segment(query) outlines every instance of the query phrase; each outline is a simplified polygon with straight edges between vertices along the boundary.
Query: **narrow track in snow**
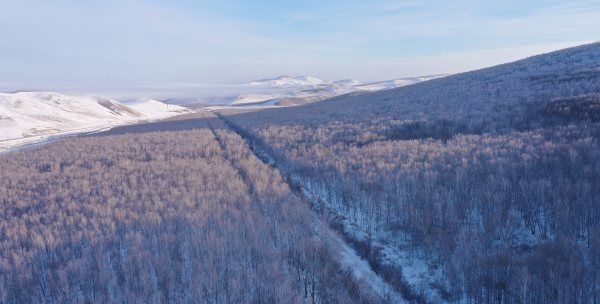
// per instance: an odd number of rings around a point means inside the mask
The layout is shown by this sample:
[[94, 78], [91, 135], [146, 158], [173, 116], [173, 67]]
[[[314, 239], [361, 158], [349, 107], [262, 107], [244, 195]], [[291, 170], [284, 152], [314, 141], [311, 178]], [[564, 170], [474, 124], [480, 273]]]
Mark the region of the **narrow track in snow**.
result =
[[[372, 290], [384, 299], [391, 303], [405, 303], [406, 301], [398, 290], [397, 290], [381, 276], [371, 268], [368, 262], [359, 256], [352, 244], [347, 243], [343, 238], [336, 233], [336, 241], [340, 249], [340, 264], [351, 270], [355, 278], [369, 285]], [[265, 148], [260, 145], [247, 131], [237, 126], [221, 114], [215, 111], [211, 111], [217, 118], [221, 120], [228, 129], [237, 134], [245, 141], [248, 147], [255, 157], [275, 170], [279, 172], [295, 196], [312, 208], [315, 204], [303, 193], [301, 185], [293, 181], [285, 175], [278, 165], [274, 158], [267, 153]], [[210, 128], [218, 139], [218, 135], [212, 127]], [[319, 219], [320, 224], [327, 225], [324, 223]]]

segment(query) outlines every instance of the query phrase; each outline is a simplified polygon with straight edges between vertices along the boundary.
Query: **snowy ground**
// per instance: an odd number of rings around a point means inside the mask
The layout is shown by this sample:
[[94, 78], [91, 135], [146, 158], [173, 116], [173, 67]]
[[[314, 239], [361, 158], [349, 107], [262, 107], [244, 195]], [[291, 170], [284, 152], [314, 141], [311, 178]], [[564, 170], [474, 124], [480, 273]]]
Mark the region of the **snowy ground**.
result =
[[[361, 223], [366, 223], [358, 213], [354, 220], [347, 217], [341, 216], [336, 217], [338, 224], [342, 225], [346, 234], [352, 239], [357, 240], [364, 240], [370, 238], [372, 247], [381, 248], [382, 258], [383, 263], [401, 267], [403, 276], [405, 280], [409, 285], [414, 293], [424, 295], [427, 303], [444, 303], [437, 289], [432, 287], [434, 283], [444, 285], [444, 279], [440, 269], [433, 266], [422, 251], [411, 246], [407, 235], [392, 234], [381, 230], [377, 231], [367, 227]], [[319, 208], [327, 208], [328, 211], [334, 214], [342, 214], [330, 207], [332, 204], [327, 202], [328, 196], [324, 189], [317, 184], [313, 184], [305, 181], [297, 177], [291, 176], [295, 183], [299, 184], [304, 195], [313, 202], [317, 202]]]

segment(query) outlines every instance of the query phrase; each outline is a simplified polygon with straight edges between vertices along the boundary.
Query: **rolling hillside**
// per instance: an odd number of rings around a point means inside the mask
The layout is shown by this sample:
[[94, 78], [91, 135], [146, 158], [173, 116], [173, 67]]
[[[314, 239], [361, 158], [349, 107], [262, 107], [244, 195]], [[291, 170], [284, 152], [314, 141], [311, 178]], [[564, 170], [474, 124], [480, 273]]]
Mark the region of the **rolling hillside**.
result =
[[102, 128], [144, 120], [160, 119], [188, 112], [189, 110], [180, 106], [164, 104], [158, 101], [148, 100], [140, 101], [127, 105], [113, 99], [83, 96], [72, 96], [51, 92], [20, 92], [16, 93], [0, 93], [0, 140], [4, 148], [43, 138], [44, 136], [55, 135], [67, 132], [90, 131]]
[[575, 97], [587, 94], [600, 92], [600, 42], [523, 59], [516, 62], [470, 72], [445, 77], [394, 89], [367, 94], [346, 95], [292, 109], [278, 109], [252, 114], [255, 119], [268, 119], [270, 123], [308, 123], [315, 124], [326, 123], [333, 120], [374, 122], [376, 124], [383, 119], [422, 121], [443, 120], [460, 122], [475, 130], [491, 130], [513, 127], [531, 120], [530, 115], [540, 114], [546, 106], [559, 99]]

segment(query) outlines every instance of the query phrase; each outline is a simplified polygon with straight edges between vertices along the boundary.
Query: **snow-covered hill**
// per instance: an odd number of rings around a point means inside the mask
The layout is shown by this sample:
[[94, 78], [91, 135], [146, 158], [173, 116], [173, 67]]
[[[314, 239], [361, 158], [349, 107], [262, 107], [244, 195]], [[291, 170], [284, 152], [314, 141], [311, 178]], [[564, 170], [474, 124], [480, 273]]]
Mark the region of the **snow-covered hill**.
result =
[[236, 97], [233, 101], [232, 104], [237, 105], [248, 105], [253, 104], [251, 105], [261, 104], [267, 101], [270, 101], [282, 97], [280, 96], [282, 95], [275, 92], [274, 93], [256, 94], [241, 94], [237, 96]]
[[254, 81], [247, 84], [247, 85], [252, 86], [264, 86], [279, 87], [302, 86], [314, 86], [324, 84], [328, 82], [318, 78], [310, 76], [299, 76], [293, 77], [285, 75], [279, 77]]
[[134, 102], [130, 103], [126, 103], [126, 106], [135, 110], [152, 119], [160, 119], [169, 117], [190, 112], [189, 109], [178, 105], [168, 104], [157, 100], [149, 99], [144, 100], [138, 100]]
[[353, 92], [370, 92], [395, 88], [445, 76], [447, 75], [434, 75], [430, 76], [405, 78], [369, 83], [362, 83], [356, 80], [348, 79], [333, 81], [329, 81], [310, 76], [284, 76], [268, 79], [259, 80], [247, 83], [241, 86], [239, 95], [232, 96], [230, 104], [236, 106], [255, 106], [263, 104], [274, 105], [291, 105], [282, 101], [294, 100], [294, 105], [318, 101], [337, 96]]
[[189, 111], [181, 106], [167, 105], [155, 100], [140, 101], [127, 105], [113, 99], [85, 96], [73, 96], [52, 92], [18, 92], [16, 93], [0, 93], [0, 150], [43, 139], [48, 136], [53, 136], [67, 133], [91, 131], [117, 125], [135, 122], [142, 120], [149, 120], [169, 117]]
[[407, 78], [403, 78], [385, 81], [375, 82], [364, 84], [358, 84], [354, 87], [358, 90], [363, 91], [370, 91], [368, 92], [377, 91], [397, 88], [399, 87], [413, 84], [442, 77], [448, 76], [444, 74], [436, 75], [417, 77]]

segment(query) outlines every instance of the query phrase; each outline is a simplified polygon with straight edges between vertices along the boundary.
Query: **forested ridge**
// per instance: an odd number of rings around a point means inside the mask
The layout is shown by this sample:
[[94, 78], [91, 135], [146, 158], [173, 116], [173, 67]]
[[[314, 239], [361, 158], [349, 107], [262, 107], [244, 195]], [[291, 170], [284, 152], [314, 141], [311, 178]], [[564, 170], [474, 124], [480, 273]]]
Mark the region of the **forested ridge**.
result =
[[372, 94], [352, 94], [305, 106], [243, 113], [222, 111], [225, 118], [244, 131], [272, 157], [284, 174], [299, 184], [312, 200], [315, 209], [321, 211], [383, 276], [405, 291], [405, 298], [417, 302], [534, 303], [595, 303], [600, 300], [598, 274], [600, 267], [600, 144], [600, 44], [596, 43], [529, 58], [521, 61]]

